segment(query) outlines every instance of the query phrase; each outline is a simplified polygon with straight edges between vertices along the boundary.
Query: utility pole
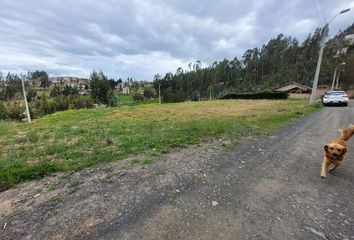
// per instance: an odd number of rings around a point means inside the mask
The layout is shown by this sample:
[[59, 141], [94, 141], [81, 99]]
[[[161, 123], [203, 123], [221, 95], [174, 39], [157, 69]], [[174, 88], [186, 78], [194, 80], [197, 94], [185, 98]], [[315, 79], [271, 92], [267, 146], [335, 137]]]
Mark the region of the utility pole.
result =
[[[340, 72], [339, 72], [337, 77], [337, 72], [338, 66], [336, 66], [333, 78], [331, 90], [332, 91], [334, 90], [334, 86], [335, 82], [337, 82], [336, 87], [337, 90], [338, 88], [338, 82], [340, 74]], [[342, 62], [341, 64], [343, 67], [346, 63], [344, 62]]]
[[331, 89], [332, 92], [334, 88], [334, 82], [335, 84], [337, 70], [338, 66], [336, 66], [333, 78]]
[[310, 98], [310, 104], [313, 104], [316, 96], [316, 92], [318, 83], [318, 81], [320, 70], [322, 58], [325, 45], [325, 39], [328, 32], [328, 22], [324, 27], [323, 29], [321, 42], [319, 55], [316, 68], [313, 85]]
[[319, 55], [316, 68], [313, 85], [311, 94], [310, 99], [310, 104], [314, 103], [315, 97], [316, 97], [316, 93], [318, 81], [320, 70], [323, 52], [325, 45], [325, 41], [328, 31], [328, 27], [331, 22], [335, 19], [335, 17], [339, 15], [347, 12], [350, 11], [350, 8], [342, 10], [338, 13], [327, 23], [325, 25], [323, 28], [322, 37], [321, 42]]
[[337, 77], [336, 84], [336, 88], [338, 91], [339, 79], [342, 71], [343, 73], [344, 71], [344, 70], [343, 70], [339, 72]]
[[26, 94], [24, 82], [23, 77], [21, 77], [22, 88], [24, 97], [24, 100], [26, 108], [26, 112], [27, 118], [29, 123], [31, 123], [31, 118], [28, 105]]

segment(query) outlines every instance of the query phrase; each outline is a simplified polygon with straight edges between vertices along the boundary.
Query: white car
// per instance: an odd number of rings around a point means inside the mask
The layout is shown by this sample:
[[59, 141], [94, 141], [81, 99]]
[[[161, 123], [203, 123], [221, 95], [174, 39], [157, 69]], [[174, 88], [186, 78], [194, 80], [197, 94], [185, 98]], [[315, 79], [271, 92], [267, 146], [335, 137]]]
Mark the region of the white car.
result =
[[348, 106], [348, 101], [349, 99], [347, 94], [343, 91], [329, 91], [325, 93], [325, 94], [322, 98], [322, 102], [324, 106], [333, 105], [339, 105]]

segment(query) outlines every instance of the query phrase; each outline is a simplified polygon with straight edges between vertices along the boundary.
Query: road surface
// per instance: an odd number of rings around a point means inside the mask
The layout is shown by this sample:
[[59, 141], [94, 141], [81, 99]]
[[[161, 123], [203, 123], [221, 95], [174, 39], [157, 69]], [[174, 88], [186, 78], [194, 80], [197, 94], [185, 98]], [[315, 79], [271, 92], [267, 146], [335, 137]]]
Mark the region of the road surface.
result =
[[[350, 123], [354, 123], [354, 103], [350, 102], [349, 107], [328, 107], [270, 135], [257, 138], [251, 137], [240, 141], [237, 145], [222, 143], [207, 144], [175, 151], [150, 166], [128, 169], [118, 163], [108, 169], [103, 167], [66, 176], [59, 176], [25, 184], [0, 194], [0, 201], [4, 207], [7, 201], [7, 214], [0, 217], [0, 239], [7, 239], [185, 239], [200, 239], [204, 240], [225, 239], [354, 239], [354, 140], [350, 139], [347, 161], [324, 179], [319, 178], [324, 144], [340, 135], [338, 129], [344, 128]], [[41, 193], [34, 194], [33, 190], [41, 188]]]

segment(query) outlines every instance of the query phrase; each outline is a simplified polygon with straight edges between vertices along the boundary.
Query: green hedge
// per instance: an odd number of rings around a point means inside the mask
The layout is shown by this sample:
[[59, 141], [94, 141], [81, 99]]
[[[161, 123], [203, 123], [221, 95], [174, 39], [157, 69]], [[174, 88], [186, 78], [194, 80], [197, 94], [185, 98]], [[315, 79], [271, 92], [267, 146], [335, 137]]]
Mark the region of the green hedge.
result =
[[227, 94], [220, 98], [221, 99], [287, 99], [288, 97], [288, 93], [280, 92], [259, 92], [257, 93], [231, 93]]

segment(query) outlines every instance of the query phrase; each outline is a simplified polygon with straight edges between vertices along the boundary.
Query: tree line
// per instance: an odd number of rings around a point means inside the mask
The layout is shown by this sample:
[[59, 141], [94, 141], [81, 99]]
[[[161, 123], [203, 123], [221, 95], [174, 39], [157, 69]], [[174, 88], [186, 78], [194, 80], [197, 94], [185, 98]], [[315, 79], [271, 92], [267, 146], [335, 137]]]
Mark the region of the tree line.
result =
[[[69, 109], [90, 108], [94, 107], [94, 104], [113, 107], [118, 105], [118, 96], [124, 85], [127, 86], [132, 90], [132, 99], [138, 102], [153, 98], [156, 94], [153, 88], [148, 85], [135, 81], [131, 78], [127, 78], [127, 81], [123, 83], [122, 79], [109, 79], [102, 71], [98, 72], [94, 71], [91, 73], [90, 77], [85, 85], [85, 91], [83, 91], [76, 86], [72, 86], [60, 81], [53, 83], [49, 81], [48, 74], [44, 71], [37, 71], [24, 74], [14, 74], [8, 73], [5, 78], [0, 75], [0, 80], [4, 79], [6, 84], [0, 86], [0, 119], [14, 119], [21, 120], [23, 117], [24, 108], [22, 92], [22, 85], [21, 81], [24, 80], [27, 98], [32, 118], [42, 116], [53, 113], [57, 111], [64, 111]], [[39, 84], [34, 84], [36, 80]]]
[[[160, 87], [162, 97], [165, 102], [173, 102], [182, 101], [188, 99], [197, 100], [221, 97], [227, 93], [257, 92], [266, 89], [270, 89], [289, 82], [297, 82], [308, 86], [312, 86], [314, 74], [318, 58], [320, 43], [325, 30], [321, 28], [317, 28], [313, 34], [309, 34], [305, 40], [300, 44], [296, 38], [280, 34], [262, 46], [246, 50], [241, 59], [236, 57], [232, 60], [224, 59], [221, 61], [216, 61], [211, 65], [207, 67], [202, 67], [200, 60], [189, 64], [187, 69], [178, 68], [175, 73], [168, 72], [163, 76], [155, 74], [153, 83], [157, 92]], [[347, 44], [344, 40], [344, 36], [350, 34], [354, 34], [354, 23], [344, 31], [339, 33], [332, 39], [327, 42], [322, 62], [320, 76], [319, 84], [330, 84], [332, 80], [335, 67], [343, 61], [347, 61], [347, 66], [352, 66], [353, 61], [351, 57], [354, 52], [352, 44], [348, 49], [347, 54], [338, 54]], [[346, 88], [353, 79], [349, 74], [350, 69], [346, 71], [341, 74], [341, 81]]]

